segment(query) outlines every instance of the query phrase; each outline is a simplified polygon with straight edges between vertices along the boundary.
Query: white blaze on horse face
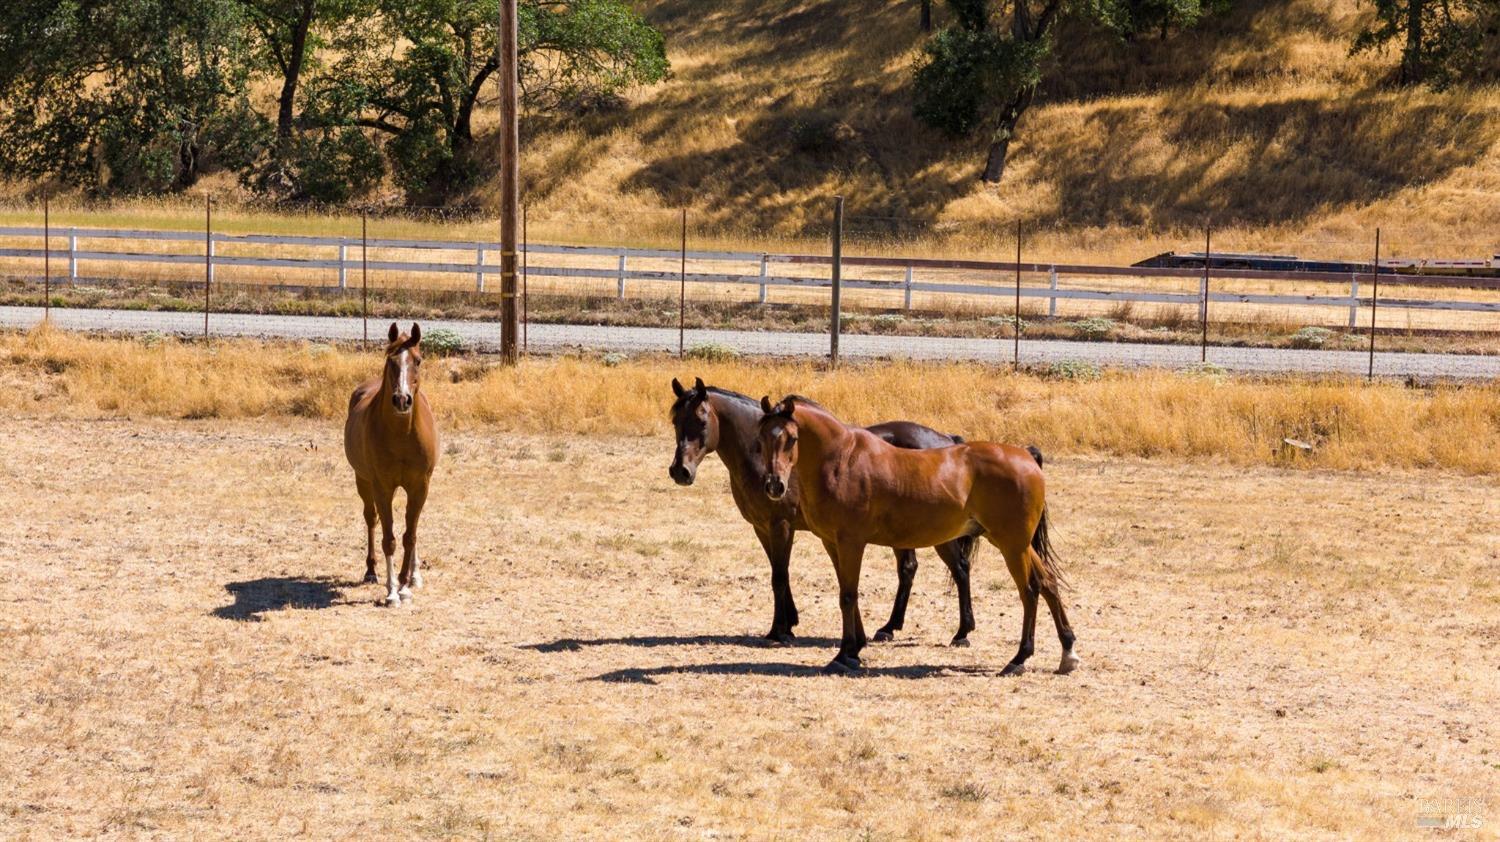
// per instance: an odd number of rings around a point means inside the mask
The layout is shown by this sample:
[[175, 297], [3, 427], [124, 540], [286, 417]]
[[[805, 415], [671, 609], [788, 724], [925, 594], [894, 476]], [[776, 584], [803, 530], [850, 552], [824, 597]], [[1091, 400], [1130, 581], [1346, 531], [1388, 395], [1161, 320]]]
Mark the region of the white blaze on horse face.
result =
[[409, 350], [403, 350], [397, 355], [398, 375], [397, 394], [403, 396], [410, 396], [410, 379], [409, 375], [411, 363], [411, 355]]

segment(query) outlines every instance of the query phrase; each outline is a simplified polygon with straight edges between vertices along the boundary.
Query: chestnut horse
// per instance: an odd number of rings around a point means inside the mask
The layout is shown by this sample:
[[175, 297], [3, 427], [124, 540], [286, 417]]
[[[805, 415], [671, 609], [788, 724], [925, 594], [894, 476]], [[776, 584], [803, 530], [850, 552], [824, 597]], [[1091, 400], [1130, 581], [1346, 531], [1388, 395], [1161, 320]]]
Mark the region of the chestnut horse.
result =
[[1003, 553], [1023, 604], [1023, 628], [1019, 649], [1002, 674], [1019, 674], [1032, 653], [1038, 592], [1047, 600], [1064, 650], [1058, 672], [1069, 673], [1080, 663], [1071, 650], [1075, 639], [1060, 599], [1057, 560], [1048, 540], [1045, 512], [1045, 488], [1040, 451], [993, 443], [964, 443], [941, 449], [902, 450], [863, 429], [846, 425], [815, 402], [790, 395], [774, 406], [764, 397], [758, 431], [766, 494], [773, 500], [783, 499], [794, 480], [800, 488], [802, 513], [809, 529], [824, 542], [839, 580], [843, 630], [840, 651], [828, 667], [831, 672], [858, 670], [860, 652], [866, 642], [858, 604], [858, 583], [864, 551], [869, 544], [908, 548], [932, 546], [966, 535], [982, 534]]
[[[755, 454], [756, 427], [763, 412], [755, 399], [732, 391], [705, 386], [701, 378], [687, 390], [674, 377], [672, 384], [676, 399], [670, 411], [678, 445], [668, 475], [681, 486], [693, 485], [699, 464], [709, 453], [717, 453], [729, 472], [731, 493], [743, 518], [752, 525], [770, 561], [774, 605], [773, 622], [766, 638], [788, 644], [794, 637], [792, 629], [799, 621], [790, 585], [788, 569], [795, 531], [809, 529], [802, 515], [795, 482], [781, 499], [772, 501], [764, 494], [765, 468]], [[958, 588], [959, 626], [951, 645], [968, 646], [967, 634], [975, 628], [970, 599], [970, 556], [975, 539], [971, 536], [963, 536], [937, 547], [937, 552], [948, 566]], [[868, 428], [871, 433], [900, 448], [946, 447], [963, 440], [910, 422], [890, 422]], [[875, 640], [890, 640], [901, 629], [918, 561], [914, 549], [897, 549], [896, 553], [899, 583], [890, 619], [875, 635]]]
[[[358, 492], [363, 502], [367, 533], [366, 582], [376, 582], [375, 527], [377, 512], [383, 531], [382, 539], [388, 594], [377, 603], [392, 606], [411, 599], [412, 588], [421, 588], [420, 564], [416, 548], [416, 527], [428, 494], [430, 479], [437, 461], [438, 441], [432, 410], [420, 387], [420, 326], [413, 324], [410, 336], [400, 333], [397, 324], [391, 324], [382, 375], [360, 385], [351, 396], [345, 428], [345, 454], [355, 473]], [[406, 492], [405, 531], [403, 538], [403, 559], [399, 580], [393, 575], [394, 538], [392, 509], [394, 492], [399, 487]]]

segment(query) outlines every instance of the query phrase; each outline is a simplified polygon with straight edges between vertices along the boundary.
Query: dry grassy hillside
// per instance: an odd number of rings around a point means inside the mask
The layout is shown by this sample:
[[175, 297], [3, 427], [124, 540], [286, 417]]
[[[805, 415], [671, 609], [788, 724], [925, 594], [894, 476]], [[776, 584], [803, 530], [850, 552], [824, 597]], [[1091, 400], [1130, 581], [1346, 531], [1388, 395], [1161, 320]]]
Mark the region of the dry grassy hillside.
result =
[[[1273, 247], [1364, 254], [1371, 226], [1382, 225], [1397, 252], [1477, 254], [1500, 247], [1492, 206], [1500, 179], [1500, 90], [1394, 91], [1380, 84], [1394, 56], [1348, 56], [1348, 42], [1364, 10], [1352, 0], [1251, 1], [1189, 33], [1147, 39], [1132, 51], [1089, 32], [1063, 30], [1058, 40], [1056, 68], [1023, 125], [999, 190], [975, 182], [982, 142], [953, 142], [917, 123], [910, 113], [909, 78], [920, 40], [915, 0], [651, 0], [643, 10], [666, 33], [675, 77], [635, 96], [627, 113], [592, 117], [583, 125], [539, 118], [526, 125], [524, 172], [543, 218], [625, 218], [636, 231], [668, 226], [667, 209], [686, 204], [726, 234], [763, 230], [790, 237], [820, 234], [827, 195], [846, 194], [855, 231], [870, 235], [923, 234], [978, 246], [1015, 217], [1044, 228], [1041, 241], [1056, 250], [1112, 250], [1121, 239], [1196, 243], [1203, 220], [1214, 219], [1221, 247]], [[491, 205], [494, 185], [479, 196]]]

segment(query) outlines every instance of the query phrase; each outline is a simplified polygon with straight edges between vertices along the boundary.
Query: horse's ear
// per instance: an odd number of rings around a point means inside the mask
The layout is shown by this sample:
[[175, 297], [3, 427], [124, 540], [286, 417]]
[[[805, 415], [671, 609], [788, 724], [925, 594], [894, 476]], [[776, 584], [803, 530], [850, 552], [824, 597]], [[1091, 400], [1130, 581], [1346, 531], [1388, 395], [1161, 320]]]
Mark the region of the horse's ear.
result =
[[706, 394], [707, 388], [700, 376], [695, 379], [695, 388], [698, 393], [702, 394]]
[[408, 347], [415, 347], [420, 343], [421, 335], [421, 330], [419, 324], [413, 323], [412, 329], [410, 333], [410, 338], [408, 342]]
[[768, 395], [762, 397], [761, 406], [763, 412], [768, 415], [773, 413], [773, 408]]
[[686, 391], [677, 378], [674, 377], [671, 384], [676, 397], [680, 398], [684, 395]]
[[795, 396], [787, 395], [778, 406], [778, 412], [785, 417], [792, 419], [795, 407]]
[[398, 325], [394, 322], [391, 325], [388, 333], [389, 341], [393, 342], [397, 340], [400, 334]]

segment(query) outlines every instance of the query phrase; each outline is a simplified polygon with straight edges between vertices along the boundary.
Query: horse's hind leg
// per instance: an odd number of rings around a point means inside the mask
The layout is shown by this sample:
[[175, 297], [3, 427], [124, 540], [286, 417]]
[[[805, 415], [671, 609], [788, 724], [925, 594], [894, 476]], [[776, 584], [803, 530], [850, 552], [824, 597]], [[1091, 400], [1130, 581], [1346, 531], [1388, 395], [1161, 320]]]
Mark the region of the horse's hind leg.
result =
[[376, 488], [374, 492], [375, 504], [382, 526], [382, 548], [385, 558], [387, 593], [377, 604], [392, 606], [399, 605], [400, 601], [394, 567], [395, 538], [393, 528], [393, 512], [392, 514], [394, 488]]
[[889, 621], [875, 633], [874, 641], [889, 641], [894, 639], [894, 632], [904, 628], [904, 619], [914, 578], [918, 567], [918, 562], [915, 550], [909, 549], [895, 549], [897, 563], [898, 579], [898, 588]]
[[957, 589], [959, 606], [959, 627], [950, 645], [957, 647], [969, 647], [968, 634], [976, 628], [972, 610], [970, 579], [972, 555], [976, 540], [975, 536], [963, 536], [935, 548], [938, 554], [947, 565], [952, 575]]
[[378, 582], [376, 571], [376, 536], [377, 516], [375, 500], [375, 493], [373, 487], [368, 481], [357, 478], [357, 488], [363, 504], [363, 514], [366, 527], [367, 541], [366, 570], [363, 581], [368, 584]]
[[428, 492], [427, 482], [425, 478], [421, 481], [407, 487], [405, 518], [405, 531], [403, 535], [403, 562], [400, 577], [401, 586], [397, 594], [401, 601], [409, 601], [412, 597], [412, 585], [417, 572], [418, 559], [416, 548], [417, 526]]
[[1024, 672], [1024, 663], [1034, 652], [1034, 635], [1039, 587], [1035, 571], [1031, 566], [1029, 543], [1022, 541], [1009, 546], [1001, 545], [991, 534], [990, 539], [1001, 551], [1017, 587], [1023, 608], [1023, 625], [1021, 638], [1017, 653], [1002, 671], [1002, 675], [1017, 675]]
[[1046, 601], [1054, 621], [1063, 652], [1057, 672], [1061, 674], [1072, 673], [1080, 664], [1080, 660], [1073, 652], [1075, 636], [1067, 617], [1064, 607], [1055, 587], [1039, 581], [1041, 595]]

